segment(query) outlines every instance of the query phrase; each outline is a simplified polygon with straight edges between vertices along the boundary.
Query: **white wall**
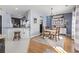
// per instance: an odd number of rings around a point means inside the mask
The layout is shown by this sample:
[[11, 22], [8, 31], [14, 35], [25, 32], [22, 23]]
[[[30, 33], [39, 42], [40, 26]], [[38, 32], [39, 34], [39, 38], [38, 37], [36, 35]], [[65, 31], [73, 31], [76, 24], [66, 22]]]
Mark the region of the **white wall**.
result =
[[75, 49], [79, 51], [79, 6], [76, 6], [76, 15], [75, 28], [75, 36], [73, 37], [75, 37], [74, 41], [75, 47]]
[[72, 15], [72, 39], [75, 39], [75, 30], [76, 18], [76, 10], [73, 10]]
[[76, 10], [74, 11], [73, 12], [72, 25], [72, 39], [74, 39], [74, 45], [75, 49], [79, 51], [79, 6], [76, 6]]
[[[32, 37], [40, 34], [40, 16], [43, 16], [43, 14], [39, 14], [41, 13], [35, 10], [31, 10], [31, 18], [30, 23], [31, 21], [30, 25], [31, 23], [31, 35]], [[34, 18], [37, 18], [37, 23], [34, 23]], [[45, 23], [44, 22], [44, 24], [45, 24]]]
[[11, 18], [10, 14], [6, 13], [6, 12], [1, 10], [0, 13], [1, 16], [2, 14], [2, 35], [7, 38], [8, 32], [8, 28], [12, 27], [11, 20]]

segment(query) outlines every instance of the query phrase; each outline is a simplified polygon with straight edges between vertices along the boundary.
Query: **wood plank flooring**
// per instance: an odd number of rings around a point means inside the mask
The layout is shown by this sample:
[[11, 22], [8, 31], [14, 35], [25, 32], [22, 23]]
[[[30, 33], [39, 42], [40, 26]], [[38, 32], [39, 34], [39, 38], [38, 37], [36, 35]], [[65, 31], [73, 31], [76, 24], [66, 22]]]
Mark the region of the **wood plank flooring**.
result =
[[69, 37], [65, 37], [64, 40], [64, 50], [68, 52], [72, 52], [71, 53], [75, 52], [74, 49], [74, 40], [73, 40]]
[[[29, 46], [28, 53], [43, 53], [46, 49], [50, 49], [52, 52], [57, 53], [57, 51], [53, 48], [50, 46], [40, 43], [39, 43], [33, 40], [40, 39], [40, 36], [38, 36], [36, 37], [31, 38], [30, 45]], [[74, 51], [74, 44], [73, 46], [74, 42], [70, 37], [65, 36], [64, 41], [64, 50], [69, 53], [73, 53]]]

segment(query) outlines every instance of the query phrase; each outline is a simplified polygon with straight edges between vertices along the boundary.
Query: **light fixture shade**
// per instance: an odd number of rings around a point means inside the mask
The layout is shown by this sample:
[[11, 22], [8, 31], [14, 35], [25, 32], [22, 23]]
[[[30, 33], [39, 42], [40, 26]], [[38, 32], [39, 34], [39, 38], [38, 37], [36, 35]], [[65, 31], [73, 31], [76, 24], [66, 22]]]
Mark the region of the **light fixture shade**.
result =
[[15, 8], [15, 10], [18, 10], [18, 8]]

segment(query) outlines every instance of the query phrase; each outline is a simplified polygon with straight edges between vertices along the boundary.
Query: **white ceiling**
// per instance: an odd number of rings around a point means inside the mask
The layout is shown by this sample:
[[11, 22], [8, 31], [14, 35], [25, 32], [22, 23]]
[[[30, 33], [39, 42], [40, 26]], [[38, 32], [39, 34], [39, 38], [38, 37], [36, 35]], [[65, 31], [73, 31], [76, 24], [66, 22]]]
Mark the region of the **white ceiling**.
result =
[[[53, 14], [53, 15], [67, 13], [71, 13], [73, 9], [75, 6], [73, 5], [0, 5], [0, 9], [5, 10], [9, 13], [14, 16], [20, 16], [24, 14], [28, 9], [32, 9], [37, 11], [45, 15], [50, 15], [51, 13], [51, 8], [53, 8], [53, 12], [52, 10]], [[15, 9], [18, 8], [18, 10]]]

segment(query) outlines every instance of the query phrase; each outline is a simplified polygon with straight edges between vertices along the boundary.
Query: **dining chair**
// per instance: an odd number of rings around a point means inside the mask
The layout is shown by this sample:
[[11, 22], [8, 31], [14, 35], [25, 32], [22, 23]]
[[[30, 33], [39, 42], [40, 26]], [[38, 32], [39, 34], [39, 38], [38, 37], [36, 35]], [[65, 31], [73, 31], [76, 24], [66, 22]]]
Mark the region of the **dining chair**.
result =
[[56, 39], [56, 32], [57, 34], [56, 29], [52, 29], [51, 33], [50, 34], [50, 39], [53, 39], [51, 38]]
[[59, 37], [60, 33], [60, 27], [57, 27], [56, 30], [56, 36], [59, 41], [60, 39]]
[[48, 37], [50, 37], [50, 32], [46, 30], [48, 30], [48, 28], [47, 27], [43, 27], [43, 33], [42, 31], [43, 38], [46, 37], [50, 38]]
[[56, 41], [61, 39], [59, 39], [60, 28], [58, 27], [54, 27], [52, 30], [50, 36], [51, 34], [51, 38], [55, 39]]

